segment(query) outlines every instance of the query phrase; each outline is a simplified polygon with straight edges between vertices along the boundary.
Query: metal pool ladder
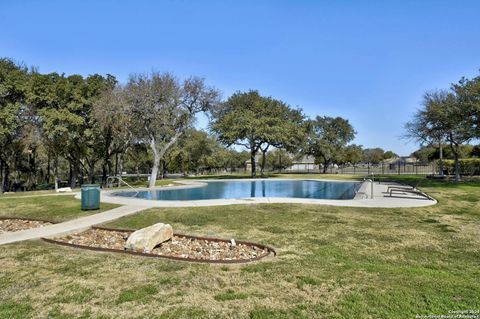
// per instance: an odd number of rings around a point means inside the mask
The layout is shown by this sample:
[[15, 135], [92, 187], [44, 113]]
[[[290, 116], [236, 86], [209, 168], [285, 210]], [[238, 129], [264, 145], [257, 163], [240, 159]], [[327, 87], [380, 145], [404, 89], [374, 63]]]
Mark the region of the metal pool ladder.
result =
[[107, 178], [107, 187], [113, 187], [113, 183], [115, 180], [116, 178], [118, 181], [118, 187], [120, 187], [121, 183], [123, 183], [133, 190], [134, 192], [135, 190], [135, 196], [139, 194], [139, 191], [135, 188], [122, 179], [122, 177], [120, 176], [111, 176]]

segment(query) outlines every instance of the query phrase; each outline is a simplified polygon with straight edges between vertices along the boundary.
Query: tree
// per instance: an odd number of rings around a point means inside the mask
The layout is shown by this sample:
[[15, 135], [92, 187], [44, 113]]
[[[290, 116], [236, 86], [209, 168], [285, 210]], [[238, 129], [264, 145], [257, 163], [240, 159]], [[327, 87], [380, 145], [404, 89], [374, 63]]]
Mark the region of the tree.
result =
[[20, 148], [14, 146], [18, 141], [20, 134], [20, 115], [22, 111], [22, 106], [24, 101], [27, 81], [27, 68], [16, 64], [12, 61], [8, 59], [0, 59], [0, 174], [2, 178], [0, 188], [0, 192], [2, 192], [10, 190], [10, 183], [9, 179], [10, 173], [10, 164], [12, 159]]
[[384, 159], [384, 155], [385, 153], [383, 149], [379, 148], [369, 148], [363, 150], [363, 158], [362, 160], [367, 163], [375, 164], [379, 164]]
[[151, 74], [140, 74], [131, 76], [126, 87], [127, 98], [130, 104], [134, 121], [134, 127], [138, 128], [136, 134], [138, 139], [143, 141], [150, 146], [154, 159], [150, 178], [149, 187], [154, 187], [158, 175], [160, 163], [169, 149], [177, 142], [180, 137], [192, 124], [196, 113], [207, 110], [218, 103], [219, 95], [218, 91], [206, 86], [203, 79], [192, 77], [182, 82], [169, 73], [152, 72]]
[[31, 78], [27, 101], [34, 109], [39, 118], [39, 125], [42, 131], [43, 142], [49, 155], [54, 158], [55, 189], [58, 187], [58, 159], [61, 155], [70, 162], [70, 183], [72, 188], [76, 186], [77, 179], [83, 175], [83, 171], [87, 171], [91, 181], [95, 182], [95, 166], [103, 154], [103, 147], [100, 127], [92, 114], [94, 104], [103, 91], [114, 86], [116, 82], [115, 78], [111, 76], [92, 75], [84, 79], [81, 75], [73, 75], [66, 77], [57, 73], [45, 74], [33, 73]]
[[428, 92], [424, 94], [422, 103], [423, 109], [417, 111], [412, 121], [408, 122], [405, 126], [407, 132], [406, 137], [415, 140], [420, 143], [421, 146], [426, 145], [432, 145], [436, 144], [439, 146], [440, 154], [440, 159], [439, 163], [440, 169], [440, 175], [443, 175], [443, 143], [445, 140], [447, 134], [446, 130], [447, 128], [443, 122], [441, 114], [441, 109], [443, 104], [449, 97], [449, 93], [445, 91], [437, 91], [433, 92]]
[[123, 170], [123, 157], [133, 140], [133, 123], [130, 105], [127, 100], [124, 88], [118, 85], [115, 87], [108, 87], [104, 90], [99, 98], [93, 105], [93, 115], [100, 131], [98, 135], [101, 140], [96, 144], [100, 146], [100, 154], [103, 158], [102, 169], [102, 180], [106, 183], [107, 175], [113, 174], [113, 167], [112, 158], [115, 156], [120, 158], [116, 169], [114, 173], [116, 175]]
[[343, 152], [344, 156], [343, 160], [344, 162], [345, 163], [349, 163], [353, 165], [354, 165], [362, 161], [363, 150], [361, 145], [352, 144], [345, 147]]
[[306, 153], [315, 157], [316, 162], [323, 164], [323, 173], [326, 173], [329, 165], [336, 160], [342, 155], [342, 150], [348, 143], [354, 139], [356, 133], [349, 121], [340, 117], [336, 117], [336, 118], [324, 116], [324, 117], [317, 116], [315, 120], [311, 120], [309, 124], [310, 128], [310, 132], [307, 139], [307, 144]]
[[[212, 113], [213, 120], [210, 128], [216, 133], [220, 141], [229, 146], [234, 144], [244, 146], [249, 150], [251, 166], [251, 176], [256, 177], [256, 163], [255, 158], [258, 151], [260, 150], [264, 156], [271, 146], [277, 147], [292, 148], [300, 144], [300, 141], [303, 136], [303, 116], [300, 110], [294, 109], [282, 102], [268, 97], [263, 97], [256, 91], [250, 91], [246, 92], [237, 92], [231, 96], [228, 100]], [[262, 159], [262, 168], [266, 162]]]
[[480, 156], [480, 145], [475, 145], [472, 149], [471, 155], [472, 157], [476, 157], [479, 158]]
[[475, 104], [471, 103], [473, 97], [468, 96], [469, 92], [467, 88], [470, 84], [467, 80], [462, 80], [457, 84], [452, 86], [452, 91], [436, 91], [425, 94], [423, 102], [423, 109], [420, 109], [414, 116], [413, 120], [406, 124], [407, 137], [413, 138], [422, 143], [430, 143], [437, 141], [441, 149], [442, 141], [446, 141], [449, 145], [454, 155], [455, 181], [460, 181], [460, 173], [458, 161], [462, 144], [466, 143], [476, 136], [478, 123], [475, 111]]
[[186, 154], [186, 158], [188, 165], [188, 169], [195, 171], [196, 176], [200, 173], [200, 169], [203, 169], [212, 165], [210, 157], [213, 155], [216, 150], [216, 141], [210, 136], [206, 132], [195, 130], [190, 130], [188, 133], [188, 138], [185, 138], [183, 143], [182, 148]]
[[432, 160], [436, 159], [437, 150], [435, 147], [431, 146], [422, 146], [421, 148], [412, 153], [412, 155], [418, 159], [421, 163], [427, 163]]
[[269, 98], [269, 104], [268, 111], [270, 114], [268, 123], [264, 127], [265, 131], [263, 143], [260, 146], [260, 150], [262, 154], [261, 167], [260, 165], [261, 175], [263, 178], [266, 161], [266, 154], [270, 147], [275, 147], [278, 149], [284, 149], [290, 152], [295, 152], [300, 149], [300, 147], [305, 137], [306, 130], [305, 117], [302, 113], [301, 110], [292, 108], [283, 102]]
[[275, 149], [267, 153], [266, 160], [267, 164], [271, 169], [280, 171], [292, 166], [293, 164], [292, 158], [288, 152], [282, 149]]
[[68, 123], [72, 120], [66, 106], [69, 102], [69, 98], [70, 94], [67, 88], [67, 79], [63, 76], [56, 73], [46, 74], [41, 74], [34, 72], [31, 76], [27, 98], [27, 103], [32, 106], [39, 117], [39, 125], [42, 132], [42, 140], [47, 152], [49, 158], [53, 158], [54, 168], [54, 179], [55, 189], [58, 189], [58, 170], [59, 156], [65, 155], [68, 138], [69, 128]]
[[470, 135], [473, 138], [480, 138], [480, 76], [470, 79], [463, 77], [459, 82], [452, 85], [452, 90], [456, 96], [458, 102], [457, 107], [458, 109], [464, 117], [463, 125], [467, 131], [470, 130]]
[[389, 159], [398, 157], [398, 155], [392, 151], [386, 151], [383, 156], [383, 159]]
[[[84, 81], [85, 90], [81, 93], [84, 98], [84, 102], [82, 111], [84, 112], [83, 135], [83, 142], [86, 146], [85, 161], [88, 166], [88, 173], [90, 182], [95, 184], [95, 169], [98, 162], [104, 158], [106, 143], [105, 144], [106, 123], [111, 124], [108, 117], [101, 117], [99, 121], [95, 116], [95, 105], [102, 96], [105, 91], [112, 91], [117, 83], [115, 77], [107, 74], [106, 77], [96, 74], [87, 77]], [[125, 125], [124, 130], [115, 132], [118, 133], [117, 138], [121, 138], [120, 133], [126, 133], [128, 137], [128, 122], [124, 121], [121, 123]], [[114, 120], [121, 120], [121, 117], [114, 113], [111, 115], [116, 115]], [[120, 113], [125, 117], [126, 114]], [[124, 151], [122, 148], [122, 155]]]

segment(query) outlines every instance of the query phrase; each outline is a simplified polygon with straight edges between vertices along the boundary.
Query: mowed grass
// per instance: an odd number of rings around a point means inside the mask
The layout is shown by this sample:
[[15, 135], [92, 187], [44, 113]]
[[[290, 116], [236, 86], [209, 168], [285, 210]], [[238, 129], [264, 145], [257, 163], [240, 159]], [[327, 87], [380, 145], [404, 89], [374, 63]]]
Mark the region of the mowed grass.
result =
[[59, 222], [89, 215], [112, 209], [120, 205], [101, 203], [100, 210], [82, 211], [80, 200], [74, 198], [74, 195], [46, 195], [44, 196], [36, 194], [32, 196], [28, 196], [21, 192], [22, 196], [4, 196], [0, 197], [0, 217], [14, 217], [33, 218]]
[[[153, 209], [112, 222], [107, 226], [137, 228], [160, 222], [171, 223], [177, 232], [249, 240], [264, 243], [276, 248], [278, 255], [255, 263], [239, 265], [206, 265], [67, 248], [36, 241], [1, 246], [0, 254], [2, 269], [0, 276], [0, 318], [217, 318], [222, 317], [247, 318], [413, 318], [417, 315], [447, 315], [450, 311], [480, 309], [480, 182], [457, 184], [425, 180], [420, 186], [440, 201], [432, 207], [400, 209], [353, 208], [309, 205], [274, 204], [164, 209]], [[407, 175], [403, 180], [412, 181]]]

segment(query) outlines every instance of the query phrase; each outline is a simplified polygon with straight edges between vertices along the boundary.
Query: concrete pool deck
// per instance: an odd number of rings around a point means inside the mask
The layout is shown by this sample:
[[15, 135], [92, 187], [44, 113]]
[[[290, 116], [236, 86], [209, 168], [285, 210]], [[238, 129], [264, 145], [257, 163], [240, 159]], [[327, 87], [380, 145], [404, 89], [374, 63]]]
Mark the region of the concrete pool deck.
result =
[[[128, 189], [122, 189], [102, 191], [101, 202], [120, 204], [124, 206], [103, 212], [56, 224], [20, 231], [0, 234], [0, 245], [45, 237], [54, 237], [83, 231], [95, 225], [109, 222], [122, 217], [137, 213], [149, 208], [158, 207], [187, 207], [214, 206], [238, 204], [251, 204], [284, 203], [328, 205], [351, 207], [389, 208], [430, 206], [436, 204], [436, 200], [401, 192], [397, 193], [395, 197], [390, 197], [386, 192], [389, 186], [397, 186], [401, 184], [393, 183], [373, 183], [373, 198], [371, 198], [371, 184], [367, 181], [362, 184], [354, 199], [346, 200], [334, 200], [299, 198], [284, 198], [266, 197], [231, 199], [198, 200], [194, 201], [171, 201], [151, 200], [115, 196], [111, 194], [121, 191], [128, 191]], [[203, 187], [207, 184], [202, 181], [180, 181], [184, 185], [157, 187], [153, 189], [178, 189], [196, 187]], [[248, 181], [253, 179], [217, 180], [215, 181]], [[77, 193], [75, 198], [81, 198], [81, 194]], [[145, 188], [137, 190], [153, 190]], [[308, 179], [312, 181], [321, 179]]]
[[[284, 203], [329, 205], [351, 207], [380, 207], [387, 208], [410, 207], [421, 207], [434, 205], [438, 202], [433, 199], [428, 199], [422, 196], [400, 192], [391, 197], [387, 193], [388, 186], [398, 186], [401, 184], [393, 183], [382, 183], [374, 182], [373, 189], [373, 198], [371, 198], [371, 183], [365, 180], [354, 199], [341, 200], [298, 198], [268, 197], [241, 198], [225, 199], [193, 200], [153, 200], [128, 197], [115, 196], [114, 194], [119, 192], [132, 190], [127, 189], [102, 191], [101, 198], [102, 202], [126, 205], [130, 205], [141, 206], [146, 208], [153, 207], [191, 207], [214, 206], [241, 204]], [[206, 186], [206, 182], [237, 182], [269, 180], [272, 179], [220, 179], [222, 180], [177, 181], [183, 185], [158, 187], [152, 189], [146, 188], [137, 188], [138, 191], [149, 191], [161, 189], [181, 189]], [[305, 179], [303, 180], [342, 182], [357, 182], [359, 181], [314, 179]], [[283, 180], [292, 181], [292, 179], [274, 179], [277, 181]], [[78, 194], [76, 198], [80, 198]]]

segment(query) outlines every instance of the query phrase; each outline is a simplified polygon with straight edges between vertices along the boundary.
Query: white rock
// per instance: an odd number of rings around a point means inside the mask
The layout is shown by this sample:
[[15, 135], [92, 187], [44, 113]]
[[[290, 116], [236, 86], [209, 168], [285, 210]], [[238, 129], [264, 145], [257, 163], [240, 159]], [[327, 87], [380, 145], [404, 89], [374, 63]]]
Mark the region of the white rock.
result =
[[57, 191], [59, 193], [72, 192], [72, 191], [71, 187], [65, 187], [63, 188], [58, 188]]
[[234, 239], [232, 238], [230, 241], [231, 246], [236, 246], [236, 243]]
[[126, 249], [130, 250], [148, 252], [152, 251], [155, 246], [172, 238], [173, 236], [173, 230], [171, 225], [162, 223], [158, 223], [151, 226], [137, 230], [130, 235], [127, 240], [125, 246]]

